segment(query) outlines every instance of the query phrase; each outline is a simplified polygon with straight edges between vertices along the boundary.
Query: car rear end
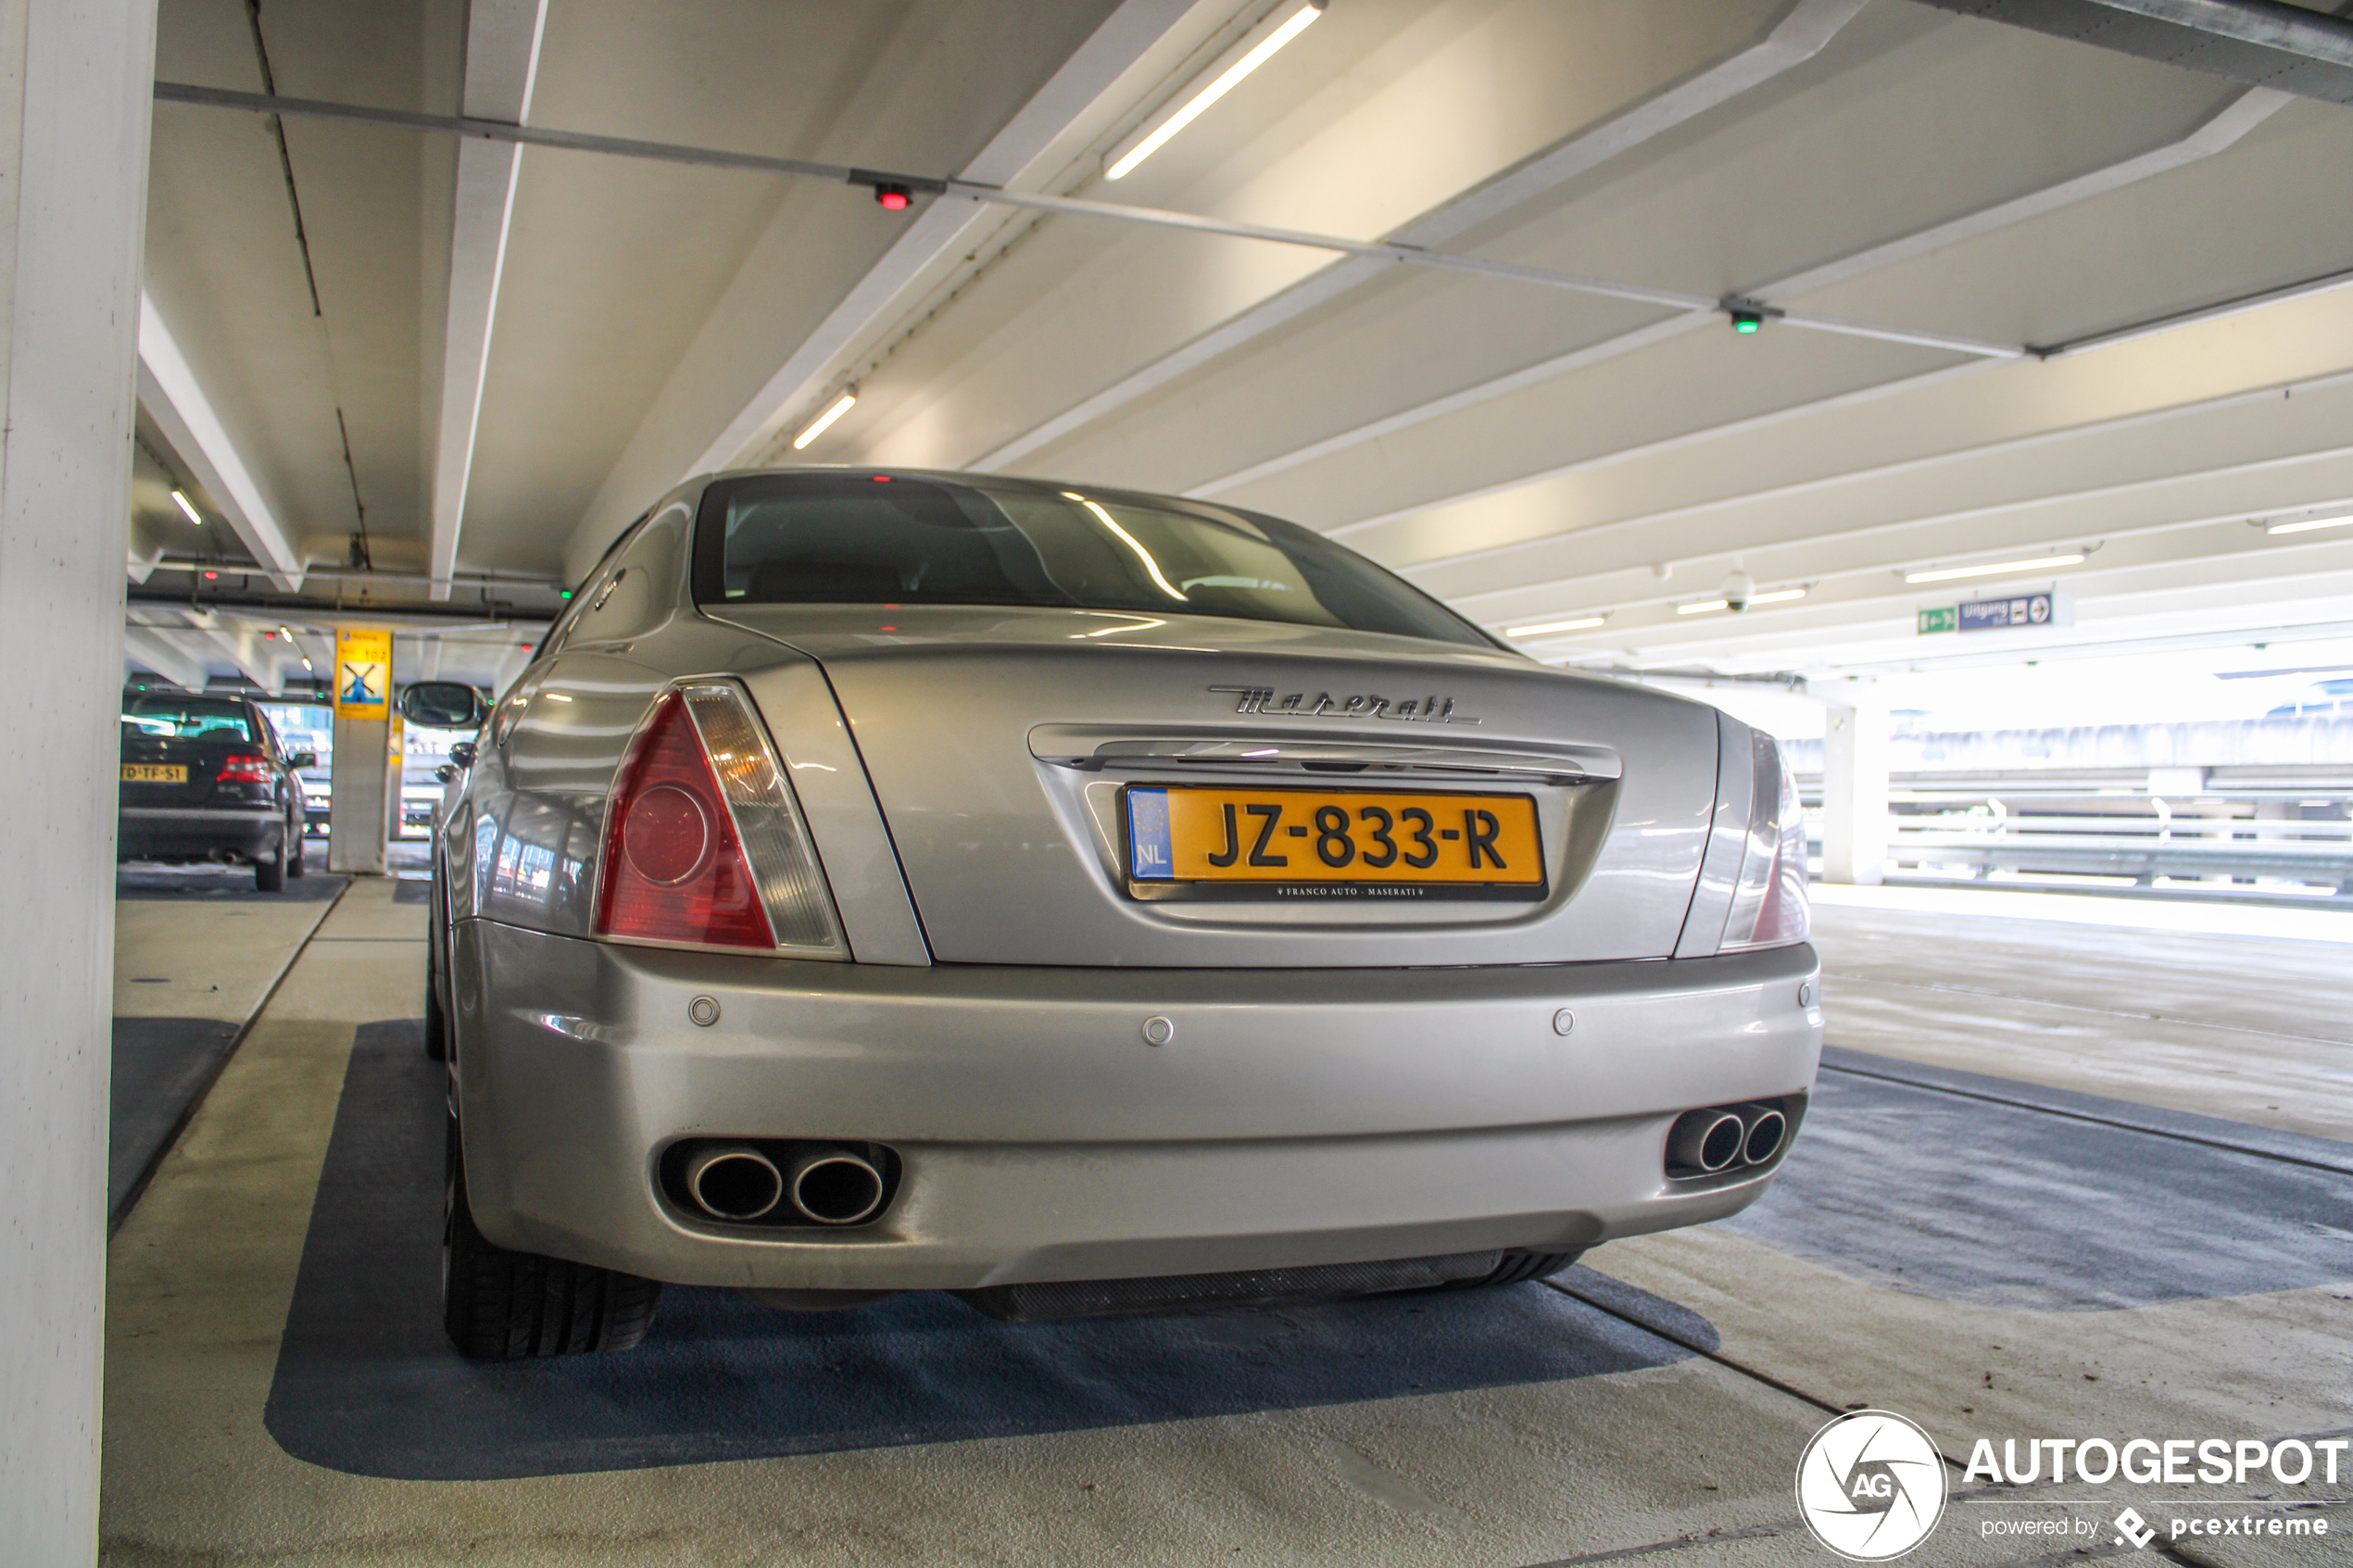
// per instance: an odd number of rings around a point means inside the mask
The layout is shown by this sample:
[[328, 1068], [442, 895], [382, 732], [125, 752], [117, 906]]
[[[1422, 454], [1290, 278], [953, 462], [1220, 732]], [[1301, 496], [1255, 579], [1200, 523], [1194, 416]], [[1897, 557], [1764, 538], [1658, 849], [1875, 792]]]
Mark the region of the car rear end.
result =
[[[476, 1221], [497, 1244], [660, 1279], [772, 1289], [992, 1288], [1428, 1261], [1448, 1277], [1734, 1212], [1763, 1190], [1802, 1118], [1820, 1047], [1796, 800], [1773, 742], [1703, 705], [1533, 666], [1427, 603], [1428, 621], [1391, 629], [1283, 525], [1203, 508], [1214, 524], [1306, 558], [1305, 577], [1243, 552], [1203, 565], [1148, 499], [1000, 485], [989, 492], [903, 473], [856, 480], [946, 490], [966, 516], [1012, 518], [1032, 540], [1067, 524], [1137, 559], [1124, 602], [1097, 584], [1076, 604], [923, 602], [920, 581], [881, 582], [826, 529], [889, 530], [837, 493], [798, 579], [875, 602], [769, 602], [733, 577], [723, 546], [748, 527], [722, 493], [700, 501], [701, 555], [678, 558], [680, 613], [598, 633], [593, 611], [503, 705], [443, 844], [467, 1171]], [[991, 522], [929, 557], [973, 574], [1015, 552]], [[1275, 595], [1312, 592], [1359, 623], [1303, 621]], [[1073, 549], [1044, 555], [1063, 589], [1088, 571]]]
[[126, 698], [122, 716], [118, 853], [120, 859], [259, 861], [273, 858], [288, 826], [276, 767], [260, 734], [258, 719], [245, 705], [231, 699], [143, 694]]

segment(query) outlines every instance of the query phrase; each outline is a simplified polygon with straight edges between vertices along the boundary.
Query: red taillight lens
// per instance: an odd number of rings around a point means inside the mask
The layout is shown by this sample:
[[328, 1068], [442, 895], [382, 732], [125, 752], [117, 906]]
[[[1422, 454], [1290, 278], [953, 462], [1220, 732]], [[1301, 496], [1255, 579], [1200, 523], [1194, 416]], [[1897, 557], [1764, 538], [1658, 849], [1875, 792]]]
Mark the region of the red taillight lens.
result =
[[272, 776], [266, 758], [257, 754], [233, 754], [225, 759], [216, 776], [216, 782], [254, 783], [269, 783]]
[[603, 935], [650, 940], [769, 949], [777, 944], [720, 784], [681, 694], [666, 694], [624, 766], [610, 806], [597, 929]]
[[645, 880], [661, 886], [674, 886], [689, 879], [703, 864], [714, 840], [706, 806], [694, 795], [672, 784], [653, 786], [632, 800], [623, 822], [623, 842], [628, 864]]

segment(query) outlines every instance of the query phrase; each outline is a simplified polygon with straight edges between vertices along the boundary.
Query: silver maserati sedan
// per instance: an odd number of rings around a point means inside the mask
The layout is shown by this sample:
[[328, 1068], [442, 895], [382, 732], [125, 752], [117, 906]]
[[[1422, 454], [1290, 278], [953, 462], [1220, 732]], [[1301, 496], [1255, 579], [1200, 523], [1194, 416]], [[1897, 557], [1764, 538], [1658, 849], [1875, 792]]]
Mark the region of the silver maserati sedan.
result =
[[469, 688], [421, 684], [402, 699], [429, 721], [478, 723], [436, 827], [427, 1047], [450, 1068], [445, 1321], [462, 1352], [500, 1359], [626, 1348], [648, 1332], [661, 1281], [732, 1287], [780, 1308], [845, 1307], [903, 1289], [948, 1289], [993, 1317], [1024, 1319], [1470, 1286], [1550, 1274], [1598, 1242], [1725, 1217], [1760, 1196], [1800, 1124], [1820, 1051], [1801, 809], [1776, 742], [1705, 705], [1535, 664], [1358, 555], [1280, 520], [1195, 501], [987, 475], [813, 468], [708, 475], [673, 492], [622, 536], [486, 717]]

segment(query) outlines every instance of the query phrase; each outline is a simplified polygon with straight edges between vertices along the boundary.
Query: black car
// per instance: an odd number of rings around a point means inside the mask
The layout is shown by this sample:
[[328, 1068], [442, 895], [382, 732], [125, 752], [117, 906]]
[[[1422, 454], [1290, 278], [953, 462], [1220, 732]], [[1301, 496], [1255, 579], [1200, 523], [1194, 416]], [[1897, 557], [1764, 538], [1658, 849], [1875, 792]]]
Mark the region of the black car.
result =
[[316, 763], [310, 753], [284, 754], [269, 721], [255, 704], [242, 697], [145, 690], [126, 692], [122, 706], [118, 859], [193, 862], [251, 863], [259, 891], [282, 891], [287, 877], [303, 875], [304, 797], [295, 770]]

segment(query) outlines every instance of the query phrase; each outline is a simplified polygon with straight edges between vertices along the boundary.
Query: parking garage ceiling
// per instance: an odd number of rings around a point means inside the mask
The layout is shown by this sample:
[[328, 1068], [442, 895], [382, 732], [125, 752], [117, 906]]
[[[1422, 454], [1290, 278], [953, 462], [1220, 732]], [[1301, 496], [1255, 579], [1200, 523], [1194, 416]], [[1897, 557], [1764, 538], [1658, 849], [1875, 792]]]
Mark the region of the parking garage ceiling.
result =
[[[1365, 550], [1473, 616], [1548, 659], [1617, 667], [1831, 671], [1916, 657], [1915, 610], [1956, 591], [1906, 581], [1921, 571], [2082, 557], [1970, 580], [2066, 588], [2076, 621], [2038, 634], [2056, 645], [2344, 629], [2353, 621], [2353, 529], [2271, 530], [2353, 513], [2353, 111], [2322, 55], [2353, 31], [2315, 7], [2269, 7], [2311, 32], [2270, 75], [2239, 52], [2118, 47], [2061, 6], [1810, 0], [1331, 0], [1320, 18], [1122, 180], [1104, 163], [1301, 0], [1070, 0], [1013, 7], [923, 0], [434, 0], [360, 6], [262, 0], [163, 0], [157, 71], [162, 82], [362, 110], [341, 119], [164, 89], [155, 110], [132, 578], [195, 586], [205, 559], [240, 583], [454, 611], [573, 578], [660, 492], [698, 470], [791, 461], [972, 468], [1181, 493], [1293, 518]], [[913, 176], [903, 211], [842, 169]], [[1747, 612], [1705, 609], [1736, 571], [1756, 584]], [[848, 390], [857, 402], [802, 452], [792, 440]], [[2138, 0], [2108, 12], [2221, 12], [2217, 0]], [[530, 141], [565, 133], [660, 144], [620, 151]]]

